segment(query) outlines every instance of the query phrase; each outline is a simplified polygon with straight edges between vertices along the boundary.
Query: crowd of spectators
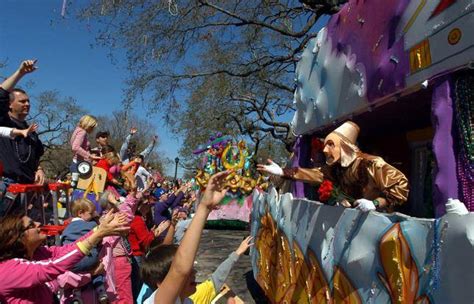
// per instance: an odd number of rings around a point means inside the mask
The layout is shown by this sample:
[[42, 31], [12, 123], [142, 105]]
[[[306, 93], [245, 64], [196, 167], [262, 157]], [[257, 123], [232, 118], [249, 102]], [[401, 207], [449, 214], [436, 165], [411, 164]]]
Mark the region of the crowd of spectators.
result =
[[[40, 223], [31, 218], [27, 207], [7, 191], [9, 185], [18, 183], [43, 185], [48, 181], [40, 164], [45, 149], [37, 133], [38, 126], [27, 122], [30, 106], [29, 94], [14, 87], [25, 75], [36, 71], [36, 60], [28, 60], [21, 63], [20, 67], [0, 85], [0, 161], [3, 166], [0, 182], [0, 278], [0, 303], [190, 303], [210, 303], [220, 290], [233, 265], [241, 254], [251, 246], [251, 239], [247, 238], [215, 271], [207, 281], [198, 285], [195, 281], [194, 262], [205, 222], [211, 210], [216, 207], [225, 194], [225, 180], [230, 172], [222, 172], [212, 176], [204, 193], [198, 193], [191, 182], [166, 181], [158, 172], [148, 172], [146, 163], [156, 144], [157, 136], [153, 137], [146, 149], [138, 153], [132, 139], [139, 130], [132, 128], [119, 151], [109, 144], [110, 134], [106, 131], [100, 131], [97, 119], [91, 115], [83, 115], [71, 135], [70, 142], [73, 157], [70, 164], [71, 179], [74, 185], [80, 174], [78, 165], [85, 161], [96, 167], [104, 169], [107, 175], [104, 191], [95, 199], [88, 199], [87, 193], [78, 197], [67, 207], [70, 217], [63, 222], [65, 227], [54, 246], [48, 246]], [[95, 132], [95, 148], [88, 138]], [[73, 193], [81, 190], [73, 189], [67, 196], [74, 197]]]

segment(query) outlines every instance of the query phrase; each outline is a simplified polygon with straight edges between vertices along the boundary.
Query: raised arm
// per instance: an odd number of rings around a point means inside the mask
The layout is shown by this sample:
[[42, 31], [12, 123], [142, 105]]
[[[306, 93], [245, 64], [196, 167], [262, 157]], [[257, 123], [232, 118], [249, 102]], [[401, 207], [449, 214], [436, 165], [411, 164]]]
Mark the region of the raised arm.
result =
[[148, 157], [153, 150], [157, 140], [157, 136], [155, 136], [152, 138], [152, 142], [151, 140], [150, 144], [139, 154], [143, 156], [144, 160]]
[[35, 67], [36, 60], [28, 60], [22, 62], [17, 70], [0, 85], [0, 122], [2, 125], [8, 123], [9, 119], [8, 113], [9, 111], [9, 94], [15, 87], [18, 82], [25, 74], [30, 73], [37, 69], [36, 65]]
[[15, 87], [18, 82], [23, 76], [36, 70], [37, 68], [35, 65], [37, 61], [38, 60], [27, 60], [22, 62], [21, 61], [20, 67], [9, 77], [0, 85], [5, 91], [11, 92]]
[[134, 161], [129, 161], [129, 162], [121, 167], [121, 171], [124, 172], [128, 172], [128, 171], [131, 167], [135, 166], [136, 162]]
[[232, 269], [234, 264], [237, 262], [241, 255], [245, 253], [249, 247], [250, 248], [253, 244], [251, 235], [243, 240], [237, 249], [229, 255], [227, 259], [218, 266], [216, 270], [212, 273], [211, 278], [212, 282], [213, 282], [216, 293], [220, 293], [219, 292], [224, 284]]
[[7, 294], [23, 288], [27, 288], [54, 280], [61, 274], [70, 269], [86, 255], [107, 235], [114, 235], [126, 232], [129, 227], [124, 227], [125, 221], [122, 215], [116, 215], [108, 214], [102, 223], [91, 233], [80, 239], [75, 243], [61, 247], [44, 248], [50, 252], [51, 258], [38, 261], [32, 261], [24, 259], [11, 259], [1, 263], [0, 268], [0, 276], [2, 279], [2, 284], [0, 284], [0, 294]]
[[186, 233], [177, 251], [170, 269], [155, 296], [154, 300], [155, 304], [174, 304], [193, 267], [194, 261], [199, 245], [202, 232], [207, 218], [210, 212], [222, 199], [227, 191], [224, 187], [226, 178], [230, 172], [224, 171], [212, 176], [209, 181], [198, 208]]
[[172, 210], [173, 209], [176, 208], [181, 202], [183, 200], [184, 196], [185, 195], [183, 190], [179, 190], [176, 196], [176, 197], [170, 206]]
[[174, 202], [176, 198], [176, 194], [174, 193], [170, 194], [169, 197], [162, 203], [167, 207], [165, 208], [170, 208], [173, 203]]
[[137, 131], [137, 129], [135, 128], [131, 128], [130, 132], [125, 139], [125, 140], [122, 145], [119, 152], [120, 159], [123, 161], [125, 161], [125, 154], [128, 148], [128, 146], [132, 137]]
[[127, 215], [129, 223], [132, 221], [137, 207], [138, 203], [142, 197], [142, 193], [136, 193], [132, 191], [132, 192], [129, 193], [125, 199], [125, 200], [119, 207], [120, 212]]
[[176, 210], [174, 210], [172, 215], [172, 219], [171, 220], [170, 225], [165, 236], [162, 244], [167, 245], [169, 245], [173, 243], [174, 236], [176, 231], [176, 226], [178, 222], [178, 211]]
[[282, 177], [314, 184], [319, 184], [323, 182], [324, 176], [323, 170], [320, 168], [288, 168], [282, 169], [279, 165], [272, 161], [273, 160], [268, 159], [268, 165], [264, 165], [260, 164], [257, 165], [257, 170], [274, 175]]

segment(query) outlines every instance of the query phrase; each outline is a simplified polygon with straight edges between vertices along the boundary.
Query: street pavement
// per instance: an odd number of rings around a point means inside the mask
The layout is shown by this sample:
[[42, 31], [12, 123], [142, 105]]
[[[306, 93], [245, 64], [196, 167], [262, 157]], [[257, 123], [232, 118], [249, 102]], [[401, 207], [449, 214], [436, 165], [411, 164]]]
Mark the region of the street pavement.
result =
[[[214, 271], [228, 256], [231, 252], [236, 250], [244, 238], [249, 235], [249, 231], [225, 230], [204, 230], [200, 246], [198, 251], [196, 268], [197, 272], [197, 281], [202, 282], [209, 278]], [[263, 303], [267, 302], [256, 297], [255, 300], [248, 289], [258, 289], [256, 282], [252, 280], [250, 256], [246, 255], [242, 255], [239, 260], [234, 266], [226, 282], [229, 287], [246, 303]]]

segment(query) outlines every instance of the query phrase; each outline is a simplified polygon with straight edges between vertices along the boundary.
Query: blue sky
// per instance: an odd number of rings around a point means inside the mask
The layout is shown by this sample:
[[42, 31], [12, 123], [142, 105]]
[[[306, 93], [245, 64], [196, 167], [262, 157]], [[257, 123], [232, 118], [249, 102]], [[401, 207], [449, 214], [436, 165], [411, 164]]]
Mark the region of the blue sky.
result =
[[[81, 106], [94, 115], [101, 115], [116, 110], [122, 109], [122, 92], [127, 74], [124, 57], [118, 50], [113, 53], [118, 62], [115, 66], [107, 56], [109, 50], [95, 45], [95, 32], [94, 25], [78, 21], [72, 17], [61, 18], [61, 9], [63, 0], [2, 0], [2, 17], [0, 21], [0, 61], [7, 61], [8, 67], [2, 72], [4, 76], [14, 71], [22, 60], [29, 59], [38, 59], [39, 70], [27, 76], [29, 80], [33, 80], [36, 85], [28, 92], [32, 95], [45, 90], [57, 90], [64, 96], [73, 96]], [[156, 128], [156, 132], [160, 137], [159, 152], [172, 159], [177, 156], [180, 143], [162, 124], [159, 116], [147, 117]], [[138, 102], [133, 111], [145, 119], [146, 109]], [[169, 166], [167, 174], [174, 175], [174, 164]], [[178, 176], [182, 175], [182, 170], [178, 170]], [[77, 9], [76, 6], [69, 9]]]

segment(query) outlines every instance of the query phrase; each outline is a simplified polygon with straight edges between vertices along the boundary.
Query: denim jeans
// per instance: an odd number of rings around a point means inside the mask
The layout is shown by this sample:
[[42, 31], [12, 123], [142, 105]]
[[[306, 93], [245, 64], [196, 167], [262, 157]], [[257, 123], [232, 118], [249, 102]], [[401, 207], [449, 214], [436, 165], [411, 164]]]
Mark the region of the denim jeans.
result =
[[5, 178], [0, 178], [0, 217], [2, 217], [9, 213], [14, 211], [19, 208], [16, 207], [21, 207], [19, 202], [20, 201], [16, 199], [16, 196], [12, 196], [8, 195], [7, 190], [9, 185], [15, 183], [15, 181], [9, 178], [3, 177]]
[[131, 276], [132, 282], [132, 292], [134, 300], [137, 299], [143, 284], [143, 283], [140, 276], [140, 270], [142, 257], [140, 256], [133, 256], [132, 259], [132, 272]]

